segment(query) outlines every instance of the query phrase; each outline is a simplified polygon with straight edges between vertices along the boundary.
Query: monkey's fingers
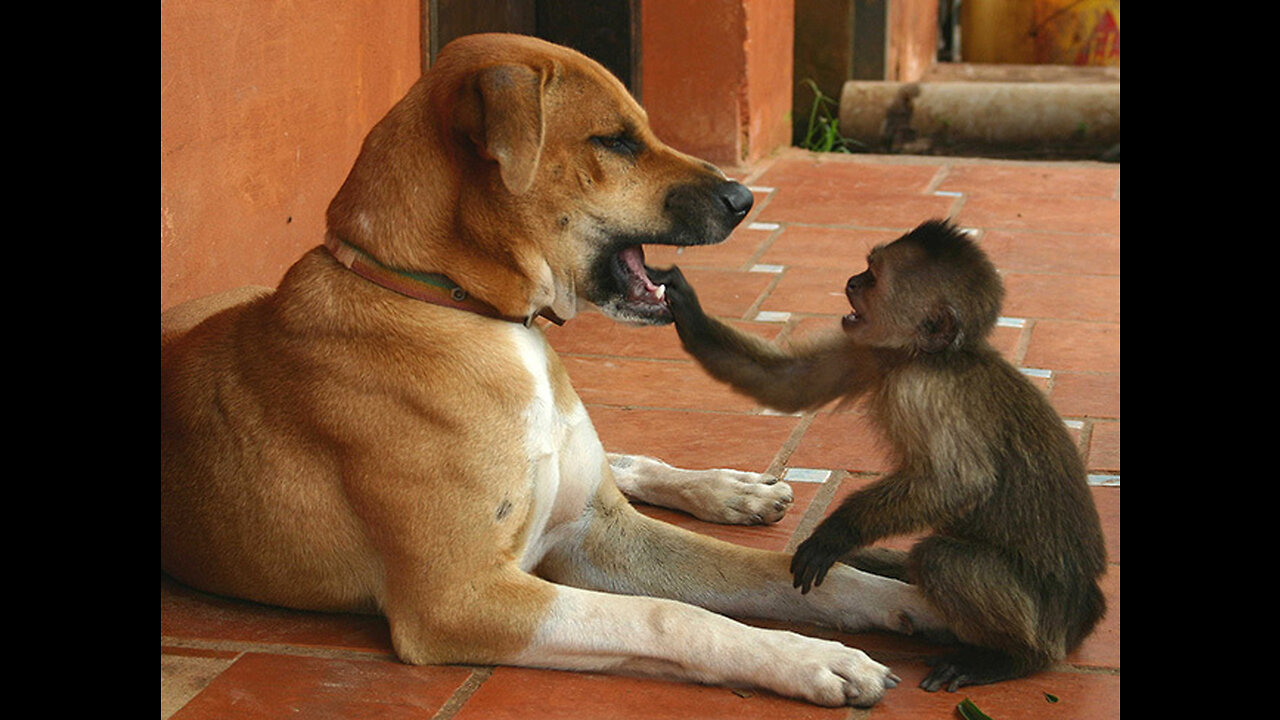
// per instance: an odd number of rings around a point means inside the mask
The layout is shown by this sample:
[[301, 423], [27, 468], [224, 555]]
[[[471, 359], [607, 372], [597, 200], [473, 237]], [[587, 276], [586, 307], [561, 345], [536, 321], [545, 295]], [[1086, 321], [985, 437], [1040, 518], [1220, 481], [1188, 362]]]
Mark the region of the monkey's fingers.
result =
[[793, 585], [801, 590], [802, 594], [807, 594], [812, 588], [820, 585], [824, 579], [829, 566], [824, 567], [820, 561], [812, 561], [804, 565], [794, 572], [794, 580]]
[[696, 294], [678, 266], [674, 266], [665, 270], [652, 270], [649, 274], [651, 282], [662, 285], [666, 288], [664, 297], [667, 303], [675, 309], [687, 306], [691, 308], [701, 308]]
[[821, 585], [826, 575], [839, 556], [811, 539], [801, 544], [792, 559], [791, 568], [794, 578], [793, 586], [801, 589], [802, 594], [807, 594], [811, 588]]
[[690, 287], [682, 272], [679, 267], [674, 265], [667, 269], [650, 269], [648, 274], [651, 282], [668, 286], [668, 289], [675, 289], [688, 292]]

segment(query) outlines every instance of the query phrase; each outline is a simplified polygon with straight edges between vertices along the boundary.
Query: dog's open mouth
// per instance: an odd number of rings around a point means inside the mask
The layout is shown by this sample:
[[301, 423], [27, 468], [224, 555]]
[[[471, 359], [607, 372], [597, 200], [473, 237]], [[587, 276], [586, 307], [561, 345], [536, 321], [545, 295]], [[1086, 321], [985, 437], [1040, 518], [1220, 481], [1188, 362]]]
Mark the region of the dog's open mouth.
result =
[[[632, 237], [625, 240], [619, 239], [604, 248], [591, 265], [590, 282], [584, 285], [582, 298], [596, 306], [604, 315], [623, 323], [639, 325], [664, 325], [673, 321], [673, 316], [667, 301], [665, 285], [655, 279], [664, 277], [662, 270], [655, 269], [645, 264], [645, 251], [639, 238]], [[658, 244], [668, 245], [660, 239], [654, 238]]]
[[644, 263], [644, 251], [642, 246], [637, 245], [624, 248], [614, 255], [613, 262], [614, 275], [619, 284], [626, 302], [631, 305], [664, 307], [665, 285], [655, 285], [649, 277], [648, 270]]
[[653, 280], [653, 276], [662, 277], [661, 272], [645, 265], [645, 253], [642, 245], [633, 238], [604, 250], [593, 265], [592, 280], [583, 296], [604, 314], [620, 322], [642, 325], [660, 325], [672, 322], [673, 316], [667, 303], [665, 286]]

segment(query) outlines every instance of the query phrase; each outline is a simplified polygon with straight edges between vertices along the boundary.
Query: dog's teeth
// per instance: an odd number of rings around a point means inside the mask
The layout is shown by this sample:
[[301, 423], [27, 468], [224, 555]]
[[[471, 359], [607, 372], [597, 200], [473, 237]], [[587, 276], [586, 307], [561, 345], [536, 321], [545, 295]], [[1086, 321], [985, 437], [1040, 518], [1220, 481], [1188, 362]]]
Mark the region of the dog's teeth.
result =
[[655, 297], [659, 300], [664, 299], [666, 288], [664, 283], [663, 285], [659, 285], [654, 293]]

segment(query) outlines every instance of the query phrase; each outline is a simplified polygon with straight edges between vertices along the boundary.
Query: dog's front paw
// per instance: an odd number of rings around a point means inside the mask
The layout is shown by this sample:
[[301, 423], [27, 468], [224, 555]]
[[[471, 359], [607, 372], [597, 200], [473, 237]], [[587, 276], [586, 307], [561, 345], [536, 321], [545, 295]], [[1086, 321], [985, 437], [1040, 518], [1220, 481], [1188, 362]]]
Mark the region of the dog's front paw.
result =
[[688, 511], [703, 520], [724, 524], [770, 524], [778, 521], [784, 516], [794, 500], [794, 495], [790, 486], [771, 475], [724, 469], [700, 470], [700, 477], [691, 478], [687, 491], [689, 502]]
[[613, 476], [619, 488], [632, 500], [683, 511], [703, 520], [723, 524], [763, 524], [777, 522], [790, 508], [794, 496], [790, 486], [771, 475], [727, 469], [692, 470], [677, 468], [654, 458], [638, 455], [610, 454], [609, 459]]

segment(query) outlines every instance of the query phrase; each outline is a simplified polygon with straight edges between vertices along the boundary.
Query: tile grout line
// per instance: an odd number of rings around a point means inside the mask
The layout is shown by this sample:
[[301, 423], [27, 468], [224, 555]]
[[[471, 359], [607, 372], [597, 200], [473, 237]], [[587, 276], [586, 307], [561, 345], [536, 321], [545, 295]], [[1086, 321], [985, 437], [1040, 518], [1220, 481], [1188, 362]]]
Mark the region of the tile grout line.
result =
[[787, 462], [797, 447], [802, 437], [816, 417], [816, 413], [807, 413], [802, 415], [800, 421], [780, 447], [766, 471], [776, 477], [781, 478]]
[[[832, 470], [830, 475], [816, 492], [784, 547], [785, 552], [794, 552], [799, 543], [808, 536], [825, 515], [826, 510], [847, 473], [841, 470]], [[804, 414], [775, 456], [768, 469], [769, 473], [782, 479], [786, 464], [797, 448], [803, 437], [816, 419], [817, 412], [810, 412]]]
[[365, 651], [334, 647], [280, 644], [227, 640], [206, 640], [195, 638], [183, 638], [161, 635], [162, 647], [228, 652], [237, 654], [236, 660], [247, 654], [261, 654], [350, 660], [399, 661], [394, 653], [379, 651]]
[[1081, 421], [1081, 427], [1077, 444], [1077, 448], [1081, 455], [1082, 460], [1086, 467], [1086, 480], [1088, 476], [1087, 470], [1091, 451], [1093, 445], [1094, 423], [1090, 421]]
[[935, 194], [939, 192], [938, 188], [945, 182], [950, 175], [952, 170], [952, 165], [945, 162], [939, 166], [924, 188], [924, 194]]
[[1026, 356], [1029, 350], [1036, 321], [1030, 318], [1022, 318], [1022, 323], [1018, 340], [1014, 350], [1014, 357], [1011, 359], [1016, 367], [1022, 367], [1025, 363]]
[[785, 273], [785, 269], [784, 272], [774, 273], [769, 273], [773, 276], [768, 284], [757, 296], [753, 303], [749, 306], [741, 317], [735, 318], [737, 320], [750, 321], [756, 318], [760, 311], [759, 309], [775, 290], [780, 283]]
[[484, 682], [492, 675], [494, 668], [490, 667], [476, 668], [451, 696], [432, 717], [431, 720], [449, 720], [454, 717], [479, 689]]
[[794, 553], [800, 542], [809, 537], [817, 526], [825, 516], [838, 488], [850, 474], [843, 470], [833, 470], [828, 478], [816, 492], [784, 548], [784, 552]]
[[745, 269], [748, 270], [755, 265], [759, 263], [759, 259], [771, 249], [786, 228], [785, 223], [774, 223], [775, 227], [769, 230], [769, 236], [758, 244], [756, 249], [743, 265], [739, 267], [739, 270]]
[[750, 186], [756, 184], [759, 178], [764, 175], [777, 164], [780, 160], [785, 159], [785, 152], [775, 154], [769, 157], [764, 158], [752, 164], [748, 170], [739, 181], [743, 184]]

